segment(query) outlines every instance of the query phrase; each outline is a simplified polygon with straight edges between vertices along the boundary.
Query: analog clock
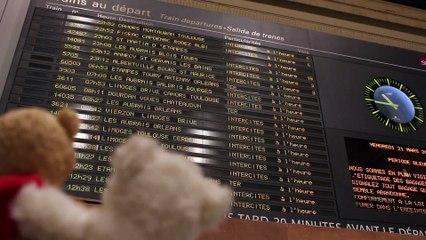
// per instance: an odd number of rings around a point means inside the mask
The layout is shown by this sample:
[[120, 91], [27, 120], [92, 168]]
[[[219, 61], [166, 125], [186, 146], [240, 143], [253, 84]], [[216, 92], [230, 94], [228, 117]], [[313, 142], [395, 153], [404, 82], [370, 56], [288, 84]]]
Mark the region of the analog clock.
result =
[[423, 107], [415, 94], [403, 84], [395, 80], [385, 77], [379, 77], [371, 80], [366, 86], [364, 96], [373, 116], [374, 116], [381, 122], [388, 127], [401, 132], [408, 132], [417, 130], [423, 123], [424, 119]]

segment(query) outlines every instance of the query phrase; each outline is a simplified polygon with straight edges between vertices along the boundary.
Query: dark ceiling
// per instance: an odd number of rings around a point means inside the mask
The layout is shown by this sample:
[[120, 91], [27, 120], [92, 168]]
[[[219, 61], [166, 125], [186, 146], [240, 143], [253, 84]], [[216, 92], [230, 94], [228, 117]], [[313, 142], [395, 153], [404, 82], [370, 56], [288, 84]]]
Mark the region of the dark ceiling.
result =
[[389, 2], [398, 3], [396, 4], [401, 4], [403, 5], [412, 7], [426, 10], [426, 0], [386, 0]]
[[[346, 13], [338, 11], [339, 10], [328, 9], [292, 1], [274, 0], [250, 0], [250, 1], [262, 3], [266, 3], [270, 5], [274, 5], [280, 7], [302, 11], [336, 18], [348, 20], [354, 22], [386, 28], [398, 31], [403, 32], [419, 35], [426, 36], [426, 28], [421, 28], [413, 27], [393, 22], [389, 22], [384, 20], [371, 18], [365, 16], [361, 16], [354, 14]], [[387, 2], [391, 2], [399, 4], [405, 3], [407, 4], [416, 5], [422, 9], [426, 9], [426, 0], [414, 0], [410, 1], [398, 0], [386, 0]]]

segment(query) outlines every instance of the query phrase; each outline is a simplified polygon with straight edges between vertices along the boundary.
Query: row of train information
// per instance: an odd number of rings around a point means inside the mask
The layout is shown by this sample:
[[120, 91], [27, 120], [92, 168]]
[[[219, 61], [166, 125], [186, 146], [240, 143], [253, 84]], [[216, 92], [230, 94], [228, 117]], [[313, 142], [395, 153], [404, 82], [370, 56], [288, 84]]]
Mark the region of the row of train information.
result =
[[66, 189], [70, 194], [89, 200], [99, 200], [112, 169], [109, 165], [110, 155], [117, 145], [125, 142], [129, 135], [136, 134], [153, 137], [160, 140], [163, 148], [184, 153], [190, 161], [199, 162], [206, 174], [221, 184], [230, 185], [234, 191], [234, 208], [261, 212], [267, 211], [309, 215], [336, 216], [336, 206], [313, 65], [311, 56], [307, 54], [226, 40], [160, 28], [36, 8], [31, 22], [8, 101], [7, 109], [25, 106], [37, 106], [48, 108], [54, 115], [65, 106], [78, 111], [82, 124], [75, 141], [77, 164], [66, 185]]

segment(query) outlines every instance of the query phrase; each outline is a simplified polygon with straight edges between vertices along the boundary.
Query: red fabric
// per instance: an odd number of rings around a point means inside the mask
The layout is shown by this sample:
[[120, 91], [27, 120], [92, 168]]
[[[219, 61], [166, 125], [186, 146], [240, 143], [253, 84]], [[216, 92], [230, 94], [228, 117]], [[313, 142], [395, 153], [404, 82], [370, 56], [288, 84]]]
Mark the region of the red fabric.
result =
[[0, 240], [15, 240], [19, 236], [17, 226], [11, 218], [10, 210], [10, 206], [15, 197], [23, 186], [30, 183], [35, 183], [39, 186], [43, 186], [43, 181], [41, 176], [36, 174], [30, 174], [26, 175], [10, 175], [0, 176]]

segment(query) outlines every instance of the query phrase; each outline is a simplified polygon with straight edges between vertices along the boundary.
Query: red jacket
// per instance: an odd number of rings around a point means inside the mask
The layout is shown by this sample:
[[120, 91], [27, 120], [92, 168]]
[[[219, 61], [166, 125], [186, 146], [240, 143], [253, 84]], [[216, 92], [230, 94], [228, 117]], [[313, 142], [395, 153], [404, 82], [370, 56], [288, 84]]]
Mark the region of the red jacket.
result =
[[19, 235], [17, 227], [15, 223], [12, 219], [10, 209], [14, 199], [24, 185], [31, 183], [35, 183], [39, 186], [43, 185], [43, 180], [41, 176], [37, 174], [25, 174], [20, 175], [8, 175], [0, 176], [0, 240], [13, 240], [17, 239]]

